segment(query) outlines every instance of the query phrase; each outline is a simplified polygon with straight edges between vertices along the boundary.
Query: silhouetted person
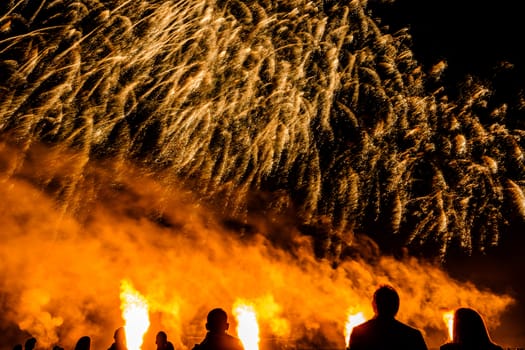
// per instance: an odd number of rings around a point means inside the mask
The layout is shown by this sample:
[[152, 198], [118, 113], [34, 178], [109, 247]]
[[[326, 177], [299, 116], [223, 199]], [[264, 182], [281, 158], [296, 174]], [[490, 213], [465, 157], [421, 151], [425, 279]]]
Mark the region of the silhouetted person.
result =
[[364, 323], [353, 328], [349, 341], [349, 350], [383, 350], [387, 349], [420, 350], [427, 350], [426, 344], [420, 331], [396, 320], [395, 317], [399, 308], [399, 297], [395, 289], [390, 286], [385, 285], [380, 287], [375, 291], [372, 304], [375, 314], [373, 318]]
[[212, 310], [208, 313], [206, 327], [207, 331], [208, 331], [204, 339], [201, 343], [194, 346], [193, 350], [244, 350], [244, 347], [239, 339], [230, 335], [226, 332], [229, 328], [229, 324], [227, 321], [227, 314], [222, 308], [217, 308]]
[[74, 350], [90, 350], [91, 342], [91, 340], [89, 336], [82, 336], [77, 342]]
[[168, 341], [166, 332], [162, 331], [159, 331], [156, 336], [156, 340], [157, 350], [174, 350], [174, 348], [173, 344], [169, 341]]
[[32, 337], [27, 340], [26, 341], [24, 345], [24, 350], [33, 350], [35, 347], [37, 342], [36, 338]]
[[500, 346], [492, 342], [490, 338], [482, 316], [474, 310], [469, 308], [459, 308], [454, 312], [453, 337], [452, 342], [445, 344], [440, 347], [440, 350], [504, 350]]
[[53, 350], [64, 350], [64, 348], [59, 345], [54, 345], [53, 348]]
[[16, 344], [15, 346], [14, 344], [13, 350], [23, 350], [23, 348], [22, 344]]
[[127, 350], [127, 346], [126, 342], [125, 331], [123, 327], [120, 327], [115, 330], [114, 335], [114, 341], [108, 349], [109, 350]]

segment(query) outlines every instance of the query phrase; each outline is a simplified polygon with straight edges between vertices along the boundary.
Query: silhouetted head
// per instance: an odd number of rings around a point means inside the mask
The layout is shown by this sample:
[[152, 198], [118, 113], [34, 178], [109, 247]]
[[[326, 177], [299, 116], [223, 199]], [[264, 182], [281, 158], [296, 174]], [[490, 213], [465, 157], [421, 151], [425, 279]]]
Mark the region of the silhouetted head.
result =
[[217, 333], [224, 332], [230, 327], [227, 321], [227, 313], [223, 309], [219, 308], [215, 308], [209, 312], [207, 318], [206, 329], [211, 332]]
[[36, 342], [37, 342], [36, 338], [32, 337], [33, 338], [30, 338], [26, 341], [24, 346], [25, 350], [32, 350], [36, 346]]
[[469, 308], [460, 308], [455, 311], [454, 317], [453, 336], [453, 342], [470, 346], [476, 344], [487, 344], [491, 342], [487, 329], [481, 315], [474, 310]]
[[157, 349], [162, 349], [166, 348], [167, 344], [167, 334], [163, 331], [159, 331], [156, 336], [156, 341]]
[[398, 311], [400, 302], [398, 294], [394, 288], [388, 285], [381, 285], [375, 292], [373, 298], [373, 306], [376, 316], [385, 317], [395, 317]]
[[23, 350], [23, 348], [22, 344], [16, 344], [15, 346], [14, 344], [13, 350]]
[[124, 344], [126, 343], [125, 329], [122, 327], [120, 327], [116, 329], [114, 333], [114, 337], [115, 343]]
[[75, 350], [90, 350], [90, 348], [91, 340], [89, 336], [80, 337], [75, 346]]

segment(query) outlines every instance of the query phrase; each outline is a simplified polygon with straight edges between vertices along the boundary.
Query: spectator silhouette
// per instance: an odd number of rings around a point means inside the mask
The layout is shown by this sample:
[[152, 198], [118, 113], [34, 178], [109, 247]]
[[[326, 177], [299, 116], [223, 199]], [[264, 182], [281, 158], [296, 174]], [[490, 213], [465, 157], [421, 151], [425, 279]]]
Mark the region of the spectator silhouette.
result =
[[22, 344], [16, 344], [15, 346], [14, 344], [13, 350], [23, 350], [23, 348]]
[[360, 325], [354, 327], [349, 340], [349, 350], [377, 350], [392, 349], [415, 350], [427, 350], [426, 344], [420, 331], [396, 320], [395, 317], [399, 308], [399, 296], [395, 289], [391, 286], [383, 285], [376, 290], [373, 297], [373, 308], [375, 313], [375, 317]]
[[90, 350], [91, 342], [91, 340], [89, 336], [82, 336], [77, 342], [74, 350]]
[[127, 350], [126, 338], [125, 333], [125, 329], [122, 327], [120, 327], [115, 330], [114, 335], [114, 341], [108, 349], [109, 350]]
[[468, 308], [459, 308], [454, 313], [453, 336], [452, 342], [444, 344], [440, 347], [440, 350], [504, 350], [500, 346], [492, 342], [489, 335], [483, 319], [479, 313], [472, 309]]
[[226, 332], [229, 328], [229, 324], [227, 321], [227, 314], [222, 308], [215, 308], [208, 313], [206, 327], [207, 331], [208, 331], [204, 339], [201, 343], [194, 346], [193, 350], [244, 350], [244, 347], [239, 339], [230, 335]]
[[166, 332], [162, 331], [159, 331], [156, 336], [156, 340], [157, 350], [174, 350], [174, 348], [173, 344], [169, 341], [168, 341]]
[[57, 344], [58, 345], [55, 345], [53, 346], [53, 350], [64, 350], [64, 348]]
[[35, 348], [37, 341], [37, 339], [33, 337], [32, 337], [28, 339], [27, 339], [24, 345], [24, 350], [33, 350]]

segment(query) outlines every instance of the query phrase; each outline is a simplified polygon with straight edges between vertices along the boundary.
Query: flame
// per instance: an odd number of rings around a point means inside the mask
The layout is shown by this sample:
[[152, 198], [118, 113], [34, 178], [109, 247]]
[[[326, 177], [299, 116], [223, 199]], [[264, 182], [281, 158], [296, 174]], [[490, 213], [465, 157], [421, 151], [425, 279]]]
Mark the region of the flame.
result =
[[447, 326], [448, 332], [448, 340], [451, 341], [453, 340], [453, 336], [454, 316], [454, 311], [448, 311], [443, 314], [443, 319]]
[[253, 306], [240, 301], [237, 301], [233, 309], [233, 313], [237, 321], [237, 334], [243, 345], [245, 350], [259, 350], [259, 343], [260, 339], [259, 334], [259, 326], [257, 320], [256, 313]]
[[363, 312], [359, 312], [354, 314], [349, 314], [345, 326], [344, 334], [345, 338], [346, 345], [347, 349], [349, 345], [349, 338], [354, 327], [365, 322], [366, 320], [364, 315]]
[[126, 337], [127, 349], [130, 350], [140, 350], [143, 342], [144, 335], [148, 329], [150, 324], [148, 313], [148, 304], [146, 299], [138, 291], [134, 289], [131, 283], [124, 279], [121, 283], [121, 291], [120, 293], [122, 316], [125, 322], [124, 328]]

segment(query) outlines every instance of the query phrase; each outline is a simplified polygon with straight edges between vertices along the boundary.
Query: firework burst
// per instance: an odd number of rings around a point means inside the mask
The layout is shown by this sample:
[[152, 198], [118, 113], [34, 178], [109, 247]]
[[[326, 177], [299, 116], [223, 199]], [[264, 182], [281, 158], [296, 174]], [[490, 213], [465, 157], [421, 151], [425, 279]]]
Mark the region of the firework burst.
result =
[[[409, 32], [385, 33], [367, 10], [367, 1], [217, 1], [205, 0], [145, 1], [106, 0], [9, 1], [0, 6], [0, 130], [2, 137], [17, 143], [21, 155], [3, 170], [8, 177], [16, 173], [32, 146], [42, 142], [59, 149], [76, 151], [71, 172], [58, 180], [53, 172], [39, 179], [67, 208], [77, 209], [85, 166], [94, 160], [112, 159], [117, 172], [120, 162], [132, 161], [165, 178], [184, 182], [203, 198], [219, 203], [237, 218], [243, 218], [249, 210], [249, 197], [258, 192], [278, 194], [266, 205], [284, 212], [293, 208], [303, 225], [327, 224], [328, 229], [326, 251], [342, 251], [335, 246], [352, 244], [347, 232], [366, 233], [380, 243], [431, 249], [444, 257], [452, 244], [472, 253], [499, 244], [501, 228], [509, 223], [503, 208], [515, 208], [518, 217], [523, 217], [525, 173], [522, 138], [524, 131], [505, 126], [506, 106], [490, 107], [491, 90], [473, 79], [466, 82], [459, 97], [451, 102], [442, 88], [428, 91], [427, 77], [411, 53]], [[430, 77], [439, 75], [445, 68], [436, 66]]]

